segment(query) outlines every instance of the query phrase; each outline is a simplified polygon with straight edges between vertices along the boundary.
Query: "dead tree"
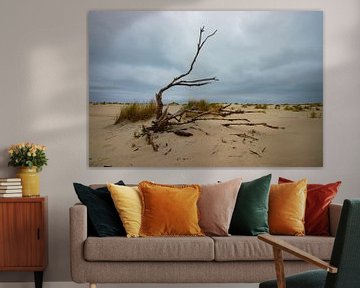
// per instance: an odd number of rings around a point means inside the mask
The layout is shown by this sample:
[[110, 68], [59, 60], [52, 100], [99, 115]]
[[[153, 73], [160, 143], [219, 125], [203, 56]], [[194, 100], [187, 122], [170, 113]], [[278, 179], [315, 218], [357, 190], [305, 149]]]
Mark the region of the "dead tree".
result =
[[[226, 121], [231, 123], [221, 123], [224, 127], [245, 125], [248, 126], [262, 126], [274, 129], [285, 128], [269, 125], [266, 123], [251, 123], [247, 118], [228, 118], [232, 115], [250, 113], [265, 113], [265, 111], [256, 109], [254, 110], [246, 111], [242, 109], [230, 109], [231, 104], [225, 104], [215, 109], [211, 109], [204, 111], [183, 107], [171, 114], [168, 112], [169, 106], [164, 109], [163, 98], [164, 92], [173, 87], [180, 86], [194, 87], [207, 85], [219, 80], [215, 77], [207, 77], [198, 79], [188, 80], [185, 78], [190, 75], [193, 69], [201, 50], [209, 38], [210, 38], [216, 34], [217, 30], [214, 31], [206, 36], [204, 36], [205, 28], [201, 26], [199, 33], [196, 52], [188, 69], [186, 72], [176, 77], [169, 83], [158, 91], [155, 96], [157, 106], [156, 109], [156, 117], [151, 126], [150, 127], [142, 126], [142, 131], [141, 136], [146, 136], [147, 143], [152, 146], [154, 151], [158, 151], [159, 145], [154, 142], [154, 134], [160, 132], [170, 132], [183, 137], [189, 137], [193, 135], [184, 128], [179, 130], [178, 126], [186, 125], [200, 121]], [[187, 119], [183, 119], [183, 115], [187, 115]], [[171, 147], [165, 154], [165, 155], [171, 151]], [[232, 123], [236, 121], [238, 123]], [[241, 136], [244, 134], [238, 134]]]
[[164, 92], [173, 87], [178, 86], [186, 86], [190, 87], [201, 86], [207, 85], [213, 82], [219, 80], [215, 77], [210, 77], [198, 79], [190, 80], [185, 80], [184, 78], [189, 75], [192, 71], [195, 63], [199, 55], [201, 50], [208, 39], [216, 34], [217, 30], [208, 35], [204, 38], [205, 27], [204, 26], [200, 28], [196, 52], [193, 58], [190, 66], [188, 70], [184, 73], [176, 77], [168, 84], [160, 89], [155, 95], [156, 102], [157, 106], [156, 113], [156, 119], [153, 123], [153, 127], [152, 127], [154, 131], [163, 131], [167, 124], [169, 120], [168, 113], [168, 109], [163, 109], [164, 105], [162, 99]]

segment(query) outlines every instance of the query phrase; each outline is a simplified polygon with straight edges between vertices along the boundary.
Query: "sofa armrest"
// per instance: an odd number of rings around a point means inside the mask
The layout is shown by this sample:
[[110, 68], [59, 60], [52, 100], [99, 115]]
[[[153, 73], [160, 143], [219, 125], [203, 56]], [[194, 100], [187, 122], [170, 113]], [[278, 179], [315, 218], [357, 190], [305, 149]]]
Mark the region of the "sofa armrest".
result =
[[83, 246], [84, 242], [87, 238], [87, 206], [80, 204], [75, 204], [74, 206], [70, 207], [69, 211], [70, 229], [70, 262], [71, 274], [73, 281], [80, 283], [85, 282], [86, 276], [86, 266], [85, 260], [83, 254]]
[[329, 207], [329, 212], [330, 230], [330, 235], [334, 237], [336, 236], [338, 225], [340, 218], [342, 208], [342, 204], [331, 203]]

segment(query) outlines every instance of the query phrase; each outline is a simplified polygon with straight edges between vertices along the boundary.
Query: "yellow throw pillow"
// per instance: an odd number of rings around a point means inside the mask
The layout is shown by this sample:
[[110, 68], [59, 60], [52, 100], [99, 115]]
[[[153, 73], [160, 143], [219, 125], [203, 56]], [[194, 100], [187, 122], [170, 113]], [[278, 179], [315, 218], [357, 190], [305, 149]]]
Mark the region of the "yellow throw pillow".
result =
[[270, 233], [273, 234], [290, 235], [303, 236], [305, 233], [304, 223], [307, 192], [307, 179], [303, 179], [297, 182], [281, 184], [275, 184], [271, 185], [269, 197], [269, 225]]
[[199, 185], [191, 185], [177, 186], [156, 184], [148, 181], [144, 181], [139, 184], [139, 188], [141, 192], [143, 212], [142, 213], [142, 223], [140, 231], [140, 236], [187, 236], [191, 235], [196, 236], [204, 236], [198, 223], [199, 221], [197, 204], [200, 194], [200, 189]]
[[138, 187], [132, 187], [116, 185], [109, 183], [107, 187], [110, 192], [116, 208], [127, 234], [127, 237], [139, 237], [139, 232], [141, 225], [141, 215], [142, 209], [141, 198], [140, 193]]

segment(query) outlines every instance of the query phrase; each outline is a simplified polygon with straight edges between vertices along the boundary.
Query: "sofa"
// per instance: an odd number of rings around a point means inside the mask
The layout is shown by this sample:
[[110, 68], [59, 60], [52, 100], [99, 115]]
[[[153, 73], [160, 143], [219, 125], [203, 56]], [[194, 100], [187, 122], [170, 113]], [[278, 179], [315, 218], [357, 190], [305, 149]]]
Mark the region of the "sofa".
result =
[[[70, 208], [70, 247], [71, 273], [73, 281], [80, 283], [89, 283], [91, 288], [95, 288], [97, 283], [255, 283], [274, 278], [275, 272], [271, 247], [253, 236], [205, 237], [155, 237], [137, 238], [115, 237], [93, 237], [88, 235], [87, 207], [78, 203]], [[326, 261], [330, 258], [342, 206], [338, 204], [331, 204], [329, 209], [330, 225], [330, 236], [278, 236], [282, 239]], [[291, 274], [311, 269], [311, 265], [297, 259], [290, 255], [284, 254], [286, 274]]]

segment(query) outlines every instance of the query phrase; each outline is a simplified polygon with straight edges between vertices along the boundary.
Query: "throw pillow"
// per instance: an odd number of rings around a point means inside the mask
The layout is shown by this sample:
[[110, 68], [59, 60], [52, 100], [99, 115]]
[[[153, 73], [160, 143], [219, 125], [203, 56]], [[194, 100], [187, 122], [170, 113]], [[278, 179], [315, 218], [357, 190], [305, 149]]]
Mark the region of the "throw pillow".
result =
[[141, 211], [142, 209], [140, 193], [138, 188], [136, 187], [121, 186], [112, 184], [108, 184], [107, 186], [110, 192], [116, 208], [125, 229], [127, 237], [139, 237], [139, 232], [141, 224]]
[[[125, 230], [118, 215], [117, 211], [115, 207], [112, 199], [110, 193], [106, 187], [104, 187], [97, 189], [93, 189], [87, 186], [83, 185], [79, 183], [73, 183], [74, 188], [77, 195], [80, 201], [87, 207], [87, 211], [89, 227], [93, 230], [95, 236], [103, 237], [108, 236], [126, 236]], [[125, 185], [121, 180], [116, 184], [121, 185]]]
[[229, 233], [235, 235], [250, 235], [255, 236], [261, 233], [269, 233], [268, 220], [268, 207], [269, 191], [272, 174], [270, 174], [248, 182], [243, 182], [240, 187], [230, 225]]
[[229, 230], [231, 219], [234, 209], [238, 192], [243, 178], [238, 178], [222, 183], [205, 185], [201, 185], [201, 194], [198, 202], [198, 206], [200, 214], [200, 218], [199, 225], [206, 235], [229, 236]]
[[305, 179], [293, 183], [275, 184], [271, 185], [269, 197], [269, 226], [271, 234], [294, 235], [299, 236], [303, 236], [305, 232], [304, 222], [306, 202], [306, 190], [307, 180]]
[[[329, 207], [336, 194], [341, 183], [341, 181], [338, 181], [334, 183], [324, 184], [307, 184], [307, 195], [305, 217], [305, 233], [308, 235], [329, 236], [329, 226], [330, 228], [329, 219]], [[294, 181], [285, 178], [279, 177], [278, 183], [290, 183]]]
[[199, 219], [198, 216], [197, 202], [200, 194], [200, 189], [198, 185], [189, 185], [177, 186], [157, 184], [143, 180], [138, 186], [141, 192], [142, 202], [143, 206], [142, 221], [140, 232], [140, 236], [175, 236], [173, 235], [186, 236], [192, 235], [198, 236], [202, 236], [203, 234], [198, 224]]

